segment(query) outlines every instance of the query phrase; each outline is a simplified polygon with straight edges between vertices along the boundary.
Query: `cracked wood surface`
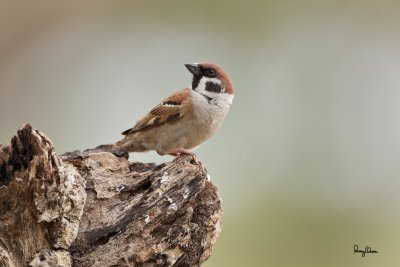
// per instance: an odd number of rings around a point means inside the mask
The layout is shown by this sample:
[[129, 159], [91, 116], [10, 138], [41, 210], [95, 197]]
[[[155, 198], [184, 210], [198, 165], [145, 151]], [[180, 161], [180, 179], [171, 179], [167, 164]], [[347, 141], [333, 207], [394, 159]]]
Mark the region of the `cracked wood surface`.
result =
[[11, 144], [0, 146], [0, 266], [182, 266], [198, 266], [210, 257], [215, 242], [221, 229], [221, 203], [216, 187], [203, 176], [196, 165], [191, 162], [190, 157], [182, 157], [174, 161], [157, 165], [149, 163], [129, 162], [127, 152], [117, 147], [104, 145], [83, 152], [75, 151], [58, 156], [49, 138], [29, 125], [24, 125], [12, 139]]

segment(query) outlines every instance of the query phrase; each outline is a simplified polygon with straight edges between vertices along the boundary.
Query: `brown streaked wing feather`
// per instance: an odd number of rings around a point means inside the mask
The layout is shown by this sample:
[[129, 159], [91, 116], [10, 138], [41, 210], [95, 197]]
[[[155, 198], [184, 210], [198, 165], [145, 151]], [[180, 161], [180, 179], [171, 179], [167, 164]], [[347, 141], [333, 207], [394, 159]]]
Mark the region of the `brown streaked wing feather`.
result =
[[155, 107], [145, 116], [137, 122], [133, 128], [127, 130], [122, 133], [124, 135], [128, 135], [137, 132], [149, 129], [162, 124], [178, 120], [184, 115], [181, 113], [182, 103], [188, 98], [189, 94], [189, 89], [183, 89], [165, 99], [159, 104]]

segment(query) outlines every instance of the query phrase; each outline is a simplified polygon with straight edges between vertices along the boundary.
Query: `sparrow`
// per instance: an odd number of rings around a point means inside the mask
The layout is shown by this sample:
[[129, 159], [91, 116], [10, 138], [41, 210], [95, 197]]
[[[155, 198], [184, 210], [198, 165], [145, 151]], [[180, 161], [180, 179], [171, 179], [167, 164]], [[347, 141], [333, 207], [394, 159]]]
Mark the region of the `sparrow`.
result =
[[197, 159], [193, 151], [197, 147], [212, 136], [218, 129], [229, 111], [234, 95], [234, 88], [229, 74], [219, 65], [209, 62], [201, 62], [203, 63], [185, 64], [186, 67], [193, 76], [190, 87], [176, 92], [163, 100], [148, 113], [143, 117], [131, 128], [123, 132], [124, 138], [114, 144], [130, 152], [143, 152], [154, 150], [160, 155], [171, 155], [177, 157], [187, 154], [191, 155], [193, 160], [199, 165], [205, 175], [205, 170]]

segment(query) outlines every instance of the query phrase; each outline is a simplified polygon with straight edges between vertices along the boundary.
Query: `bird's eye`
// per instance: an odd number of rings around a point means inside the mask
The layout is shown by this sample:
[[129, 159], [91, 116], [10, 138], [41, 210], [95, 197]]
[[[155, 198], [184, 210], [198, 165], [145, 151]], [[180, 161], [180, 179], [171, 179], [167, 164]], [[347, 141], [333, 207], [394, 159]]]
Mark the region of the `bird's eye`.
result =
[[216, 76], [216, 72], [215, 69], [211, 68], [210, 68], [206, 70], [207, 75], [211, 77], [215, 77]]

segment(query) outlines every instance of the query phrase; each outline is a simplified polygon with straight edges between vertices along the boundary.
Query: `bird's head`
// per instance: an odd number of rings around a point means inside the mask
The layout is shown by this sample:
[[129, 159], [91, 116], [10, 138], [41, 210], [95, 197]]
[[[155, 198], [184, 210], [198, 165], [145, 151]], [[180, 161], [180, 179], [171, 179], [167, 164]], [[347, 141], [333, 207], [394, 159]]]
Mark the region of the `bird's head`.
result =
[[216, 64], [208, 62], [203, 62], [201, 63], [185, 64], [188, 70], [193, 74], [193, 78], [191, 88], [193, 90], [208, 97], [213, 98], [221, 94], [227, 94], [233, 96], [234, 90], [232, 82], [227, 72], [220, 66]]

